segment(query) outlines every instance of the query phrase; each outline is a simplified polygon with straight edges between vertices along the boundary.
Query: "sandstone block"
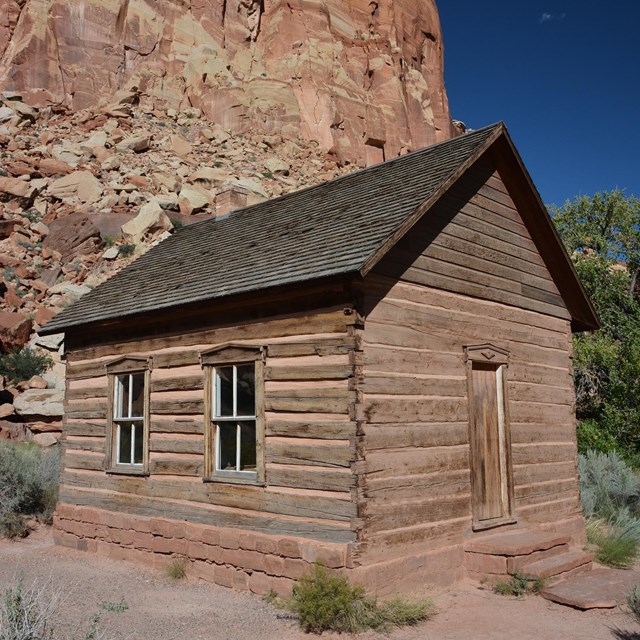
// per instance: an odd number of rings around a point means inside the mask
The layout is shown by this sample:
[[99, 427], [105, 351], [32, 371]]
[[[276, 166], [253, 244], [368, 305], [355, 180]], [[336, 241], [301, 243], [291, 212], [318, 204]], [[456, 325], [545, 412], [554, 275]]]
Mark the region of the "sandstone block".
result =
[[121, 152], [131, 151], [137, 153], [141, 153], [149, 149], [151, 145], [151, 138], [150, 134], [141, 134], [129, 137], [128, 137], [116, 144], [116, 149]]
[[31, 389], [26, 391], [16, 398], [14, 402], [15, 411], [18, 415], [25, 416], [59, 416], [63, 415], [63, 411], [64, 391], [57, 389]]
[[103, 187], [99, 180], [89, 171], [77, 171], [56, 180], [48, 187], [47, 192], [50, 196], [63, 200], [70, 198], [77, 197], [83, 203], [94, 203], [99, 200], [103, 192]]
[[33, 187], [29, 181], [17, 178], [0, 176], [0, 192], [14, 197], [32, 200], [38, 191]]
[[12, 312], [0, 311], [0, 346], [5, 353], [11, 351], [24, 345], [28, 342], [32, 329], [33, 323], [30, 317], [20, 312]]
[[173, 227], [171, 221], [157, 202], [153, 201], [142, 206], [138, 215], [134, 218], [122, 226], [122, 233], [125, 239], [130, 242], [137, 243], [148, 233], [160, 230], [170, 231]]

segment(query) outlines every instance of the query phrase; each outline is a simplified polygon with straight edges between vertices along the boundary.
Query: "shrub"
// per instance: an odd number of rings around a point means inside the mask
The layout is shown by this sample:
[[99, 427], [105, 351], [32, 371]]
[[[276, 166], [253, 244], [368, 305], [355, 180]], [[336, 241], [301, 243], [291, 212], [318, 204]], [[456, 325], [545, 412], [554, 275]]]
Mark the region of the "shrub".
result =
[[0, 640], [53, 640], [53, 631], [50, 627], [50, 619], [55, 611], [59, 598], [56, 592], [50, 593], [47, 587], [40, 587], [35, 583], [29, 587], [25, 587], [24, 582], [21, 578], [16, 586], [8, 587], [4, 590], [0, 604]]
[[186, 558], [181, 556], [176, 557], [172, 558], [165, 568], [166, 575], [173, 580], [181, 580], [186, 577], [187, 569], [187, 564], [188, 562]]
[[640, 520], [631, 515], [627, 509], [622, 509], [607, 521], [591, 518], [587, 523], [587, 535], [589, 542], [596, 546], [595, 557], [601, 563], [616, 568], [627, 568], [632, 566], [640, 548]]
[[529, 590], [529, 581], [516, 571], [510, 578], [508, 581], [501, 581], [495, 584], [493, 589], [496, 594], [503, 595], [509, 595], [518, 597], [526, 594]]
[[631, 612], [637, 621], [640, 622], [640, 585], [636, 585], [629, 594], [627, 598], [627, 603], [629, 607]]
[[60, 461], [59, 447], [42, 450], [35, 445], [23, 443], [0, 442], [0, 534], [10, 537], [25, 536], [29, 531], [26, 516], [33, 516], [46, 523], [50, 522], [56, 505], [59, 479]]
[[119, 248], [119, 255], [122, 257], [128, 257], [132, 256], [136, 248], [134, 244], [122, 244]]
[[399, 626], [412, 625], [428, 618], [433, 614], [433, 603], [427, 599], [415, 602], [399, 597], [380, 604], [374, 598], [367, 596], [363, 587], [351, 585], [346, 577], [329, 573], [323, 566], [316, 564], [311, 575], [303, 576], [298, 583], [294, 585], [292, 598], [281, 604], [297, 615], [300, 624], [306, 632], [321, 633], [326, 630], [349, 633], [356, 633], [368, 628], [383, 629], [392, 625]]
[[4, 376], [14, 383], [28, 380], [35, 375], [40, 375], [47, 371], [54, 363], [49, 355], [40, 353], [29, 347], [25, 347], [22, 349], [6, 354], [0, 356], [0, 375]]
[[608, 519], [615, 515], [620, 509], [629, 509], [633, 512], [637, 512], [640, 504], [640, 480], [629, 465], [622, 458], [617, 452], [600, 453], [591, 450], [579, 456], [578, 468], [580, 481], [581, 499], [584, 512], [587, 517], [593, 516]]

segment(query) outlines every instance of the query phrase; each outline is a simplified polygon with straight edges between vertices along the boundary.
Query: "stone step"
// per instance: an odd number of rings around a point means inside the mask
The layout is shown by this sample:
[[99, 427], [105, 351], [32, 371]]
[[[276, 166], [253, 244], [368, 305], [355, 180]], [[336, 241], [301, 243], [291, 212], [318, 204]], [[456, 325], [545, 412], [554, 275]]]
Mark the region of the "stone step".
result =
[[469, 540], [465, 543], [465, 551], [480, 554], [515, 557], [516, 556], [525, 556], [537, 552], [568, 544], [570, 540], [570, 536], [547, 532], [524, 530], [480, 537]]
[[586, 571], [591, 570], [592, 560], [592, 556], [582, 551], [576, 550], [563, 553], [526, 564], [520, 568], [520, 574], [524, 577], [531, 580], [542, 578], [549, 578], [570, 572], [575, 573], [579, 569]]
[[626, 602], [627, 595], [636, 584], [640, 583], [640, 572], [633, 570], [620, 570], [601, 568], [564, 580], [552, 586], [545, 587], [540, 594], [545, 598], [554, 602], [583, 610], [599, 608], [613, 608]]

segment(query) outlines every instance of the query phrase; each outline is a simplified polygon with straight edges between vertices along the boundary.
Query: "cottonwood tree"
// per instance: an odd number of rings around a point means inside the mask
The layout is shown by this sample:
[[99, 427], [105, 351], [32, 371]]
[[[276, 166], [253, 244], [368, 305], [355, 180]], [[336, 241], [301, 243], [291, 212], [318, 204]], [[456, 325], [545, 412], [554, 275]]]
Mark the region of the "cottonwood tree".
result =
[[630, 459], [640, 465], [640, 289], [638, 278], [640, 271], [640, 199], [626, 195], [620, 190], [598, 193], [592, 197], [582, 196], [566, 202], [561, 208], [550, 207], [551, 214], [599, 315], [602, 327], [599, 331], [575, 335], [574, 340], [574, 373], [577, 395], [578, 439], [580, 450], [593, 449], [604, 451], [619, 449]]

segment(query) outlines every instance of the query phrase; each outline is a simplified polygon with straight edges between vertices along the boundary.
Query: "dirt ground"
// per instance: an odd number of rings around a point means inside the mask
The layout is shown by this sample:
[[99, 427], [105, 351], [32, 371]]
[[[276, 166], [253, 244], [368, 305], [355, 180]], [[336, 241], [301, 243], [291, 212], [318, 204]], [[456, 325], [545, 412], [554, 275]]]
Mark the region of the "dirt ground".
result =
[[[128, 609], [121, 612], [103, 611], [100, 624], [107, 640], [238, 640], [259, 638], [263, 640], [296, 640], [310, 637], [301, 631], [294, 621], [256, 596], [190, 580], [174, 582], [159, 572], [53, 546], [49, 530], [42, 529], [25, 540], [17, 542], [0, 541], [0, 588], [15, 583], [19, 576], [24, 576], [25, 584], [48, 582], [64, 593], [55, 622], [57, 640], [83, 638], [92, 615], [100, 609], [101, 603], [126, 601]], [[454, 589], [432, 594], [439, 612], [433, 619], [416, 627], [396, 630], [387, 635], [370, 632], [359, 636], [359, 640], [454, 640], [470, 638], [498, 640], [616, 639], [621, 640], [640, 640], [640, 626], [623, 610], [581, 612], [554, 604], [534, 596], [521, 599], [498, 596], [473, 584], [461, 584]], [[324, 638], [338, 638], [333, 634], [324, 634]]]

